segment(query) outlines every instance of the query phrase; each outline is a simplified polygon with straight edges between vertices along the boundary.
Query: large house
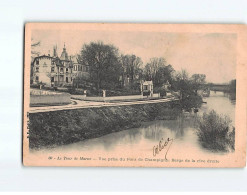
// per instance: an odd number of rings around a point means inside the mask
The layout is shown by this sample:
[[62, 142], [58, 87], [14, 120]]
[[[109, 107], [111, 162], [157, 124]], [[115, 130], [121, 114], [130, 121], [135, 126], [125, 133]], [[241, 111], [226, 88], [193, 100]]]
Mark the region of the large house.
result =
[[89, 76], [89, 67], [88, 67], [84, 65], [80, 64], [77, 56], [69, 56], [67, 52], [64, 43], [64, 47], [62, 53], [60, 57], [58, 57], [57, 53], [57, 49], [56, 45], [53, 49], [53, 53], [52, 57], [50, 54], [36, 57], [34, 59], [31, 66], [31, 80], [33, 84], [39, 84], [41, 83], [46, 85], [47, 86], [57, 86], [72, 85], [74, 81], [82, 78], [83, 77], [88, 78]]

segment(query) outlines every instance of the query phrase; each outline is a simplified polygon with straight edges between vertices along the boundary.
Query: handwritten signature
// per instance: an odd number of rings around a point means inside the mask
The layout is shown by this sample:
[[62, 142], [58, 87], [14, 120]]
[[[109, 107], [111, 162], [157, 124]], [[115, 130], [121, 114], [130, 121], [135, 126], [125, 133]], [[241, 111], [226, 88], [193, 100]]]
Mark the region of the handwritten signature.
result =
[[174, 139], [168, 138], [165, 140], [162, 138], [159, 142], [159, 144], [154, 146], [153, 149], [153, 156], [155, 156], [159, 154], [162, 150], [166, 149], [165, 152], [165, 158], [167, 161], [167, 157], [166, 159], [169, 150], [172, 144], [173, 140]]

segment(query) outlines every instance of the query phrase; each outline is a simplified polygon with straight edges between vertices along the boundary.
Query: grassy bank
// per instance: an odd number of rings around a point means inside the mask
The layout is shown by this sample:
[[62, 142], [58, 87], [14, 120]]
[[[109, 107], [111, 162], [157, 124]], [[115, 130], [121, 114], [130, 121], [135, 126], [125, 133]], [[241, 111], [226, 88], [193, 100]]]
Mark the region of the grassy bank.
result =
[[90, 108], [56, 111], [51, 112], [35, 113], [30, 113], [30, 131], [29, 129], [30, 148], [40, 148], [46, 146], [53, 146], [67, 144], [77, 142], [86, 139], [98, 137], [114, 132], [126, 129], [138, 127], [141, 125], [141, 122], [154, 120], [169, 119], [176, 119], [180, 109], [176, 102], [168, 102], [162, 103], [122, 106], [111, 107]]

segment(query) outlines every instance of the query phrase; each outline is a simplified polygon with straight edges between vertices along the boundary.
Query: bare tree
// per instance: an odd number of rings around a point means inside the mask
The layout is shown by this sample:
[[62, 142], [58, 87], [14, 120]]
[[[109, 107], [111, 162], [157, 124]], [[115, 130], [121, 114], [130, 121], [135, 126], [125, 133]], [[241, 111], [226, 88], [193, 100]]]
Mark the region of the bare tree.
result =
[[128, 77], [129, 78], [132, 85], [133, 85], [134, 81], [140, 77], [141, 70], [140, 70], [143, 63], [140, 57], [136, 56], [132, 54], [133, 55], [121, 55], [120, 60], [122, 68], [123, 78], [126, 77]]
[[195, 91], [197, 92], [198, 89], [202, 88], [202, 84], [203, 86], [206, 82], [206, 75], [204, 74], [193, 74], [191, 77], [192, 84]]
[[145, 70], [146, 79], [151, 80], [153, 80], [154, 84], [157, 84], [158, 75], [157, 74], [158, 72], [161, 67], [165, 67], [166, 65], [166, 60], [163, 58], [162, 57], [160, 58], [154, 57], [156, 58], [151, 58], [149, 62], [149, 63], [146, 64], [145, 68], [144, 72]]
[[178, 71], [175, 77], [176, 77], [176, 80], [180, 81], [178, 80], [188, 81], [189, 79], [189, 75], [187, 71], [188, 70], [183, 69], [180, 71]]
[[33, 37], [31, 40], [31, 54], [34, 56], [36, 56], [40, 54], [40, 52], [35, 51], [35, 47], [36, 49], [39, 45], [40, 47], [41, 42], [39, 41], [34, 42]]

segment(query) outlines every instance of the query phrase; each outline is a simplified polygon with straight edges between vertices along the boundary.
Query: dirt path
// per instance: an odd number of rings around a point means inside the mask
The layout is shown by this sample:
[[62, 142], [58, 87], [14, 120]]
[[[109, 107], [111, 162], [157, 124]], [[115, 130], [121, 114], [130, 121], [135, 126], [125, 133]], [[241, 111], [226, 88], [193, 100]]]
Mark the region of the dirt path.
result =
[[30, 113], [47, 112], [55, 111], [60, 110], [79, 109], [84, 108], [97, 107], [116, 106], [130, 105], [139, 104], [147, 104], [154, 103], [167, 102], [177, 100], [177, 98], [171, 97], [169, 98], [164, 99], [148, 100], [137, 101], [125, 102], [96, 102], [90, 101], [76, 100], [72, 99], [71, 102], [72, 100], [71, 104], [67, 105], [57, 106], [37, 107], [30, 107], [29, 111]]

